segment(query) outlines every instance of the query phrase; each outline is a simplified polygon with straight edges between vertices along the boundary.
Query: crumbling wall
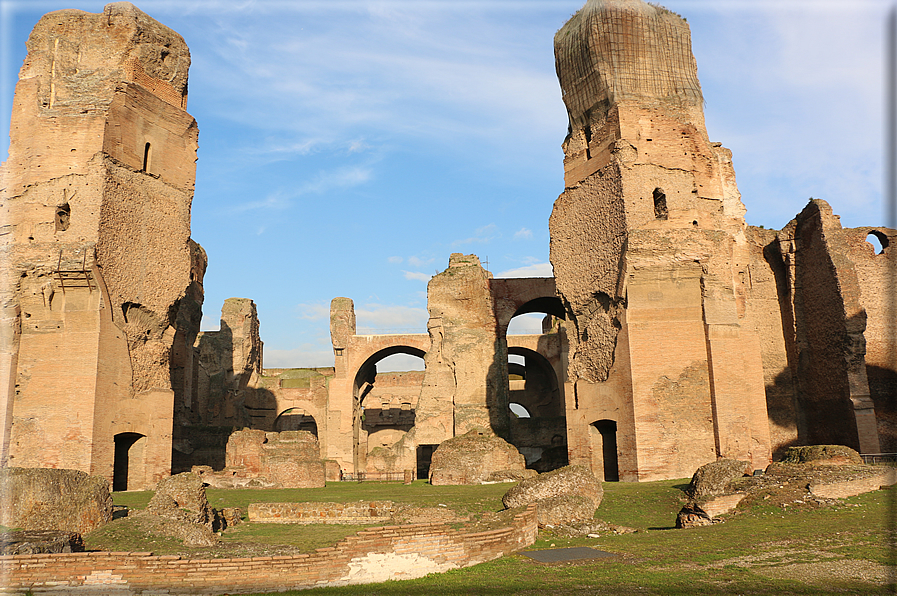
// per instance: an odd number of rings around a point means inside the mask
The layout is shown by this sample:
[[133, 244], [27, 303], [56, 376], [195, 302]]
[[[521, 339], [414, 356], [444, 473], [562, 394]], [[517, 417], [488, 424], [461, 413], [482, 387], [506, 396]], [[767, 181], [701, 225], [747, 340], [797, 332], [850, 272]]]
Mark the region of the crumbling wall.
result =
[[189, 50], [181, 37], [126, 2], [109, 4], [100, 15], [70, 9], [44, 15], [31, 34], [14, 101], [9, 158], [3, 167], [3, 210], [12, 232], [3, 236], [5, 290], [4, 310], [14, 332], [4, 338], [4, 384], [5, 444], [9, 444], [9, 461], [22, 466], [69, 467], [112, 478], [115, 461], [114, 437], [128, 432], [146, 438], [133, 488], [151, 486], [170, 471], [173, 398], [171, 359], [177, 333], [189, 333], [190, 318], [177, 320], [182, 299], [201, 303], [201, 287], [191, 287], [197, 249], [190, 239], [189, 219], [195, 172], [198, 127], [185, 110]]
[[[745, 236], [744, 209], [735, 181], [730, 152], [708, 138], [703, 120], [702, 99], [686, 21], [668, 10], [636, 0], [589, 1], [555, 36], [556, 66], [571, 124], [564, 144], [566, 189], [556, 202], [550, 219], [551, 253], [558, 293], [567, 310], [571, 355], [567, 373], [568, 429], [571, 463], [588, 463], [598, 475], [604, 465], [618, 466], [622, 479], [677, 478], [720, 455], [750, 459], [760, 466], [769, 461], [770, 454], [760, 342], [756, 325], [747, 317], [745, 280], [754, 249]], [[617, 454], [605, 453], [604, 437], [611, 427], [616, 429]]]
[[870, 396], [865, 365], [867, 312], [863, 305], [856, 266], [850, 258], [846, 237], [839, 220], [825, 201], [814, 199], [779, 234], [780, 246], [787, 269], [790, 289], [789, 303], [784, 304], [794, 321], [793, 343], [796, 358], [792, 365], [798, 383], [800, 412], [798, 419], [801, 442], [812, 444], [840, 444], [852, 447], [863, 453], [878, 453], [880, 449], [873, 402]]
[[794, 324], [790, 314], [791, 309], [781, 305], [788, 303], [789, 290], [787, 272], [782, 256], [776, 231], [748, 226], [746, 233], [751, 249], [751, 259], [745, 273], [746, 309], [745, 320], [756, 329], [759, 337], [764, 379], [771, 447], [774, 459], [778, 459], [788, 447], [799, 442], [798, 423], [799, 413], [795, 378], [790, 364], [795, 358], [793, 341], [786, 339], [793, 336]]
[[[315, 436], [305, 431], [266, 432], [259, 430], [244, 429], [233, 433], [228, 440], [226, 466], [220, 476], [261, 479], [268, 487], [289, 488], [310, 488], [323, 487], [325, 483], [325, 465]], [[208, 472], [204, 477], [212, 475]]]
[[[863, 227], [842, 230], [848, 256], [854, 264], [860, 291], [860, 301], [866, 313], [866, 327], [864, 335], [866, 345], [865, 362], [870, 397], [874, 405], [881, 451], [888, 453], [897, 451], [897, 370], [895, 362], [897, 334], [897, 296], [894, 289], [897, 284], [897, 267], [894, 244], [897, 240], [897, 231], [886, 228]], [[877, 239], [881, 249], [877, 250], [868, 240]]]
[[500, 435], [507, 434], [509, 412], [508, 403], [507, 353], [500, 344], [489, 285], [490, 273], [483, 269], [477, 256], [453, 253], [446, 270], [432, 278], [428, 285], [429, 332], [432, 344], [425, 358], [426, 372], [417, 411], [415, 437], [417, 444], [437, 444], [450, 437], [463, 434], [474, 428], [487, 428]]

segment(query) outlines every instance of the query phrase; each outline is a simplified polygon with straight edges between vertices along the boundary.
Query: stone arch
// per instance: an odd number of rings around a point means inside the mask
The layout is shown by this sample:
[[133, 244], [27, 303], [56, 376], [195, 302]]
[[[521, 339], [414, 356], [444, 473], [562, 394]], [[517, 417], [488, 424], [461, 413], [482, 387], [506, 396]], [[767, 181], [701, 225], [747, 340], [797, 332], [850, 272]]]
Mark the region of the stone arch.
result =
[[317, 421], [311, 413], [301, 407], [289, 407], [278, 414], [274, 422], [274, 430], [278, 432], [285, 431], [298, 430], [311, 432], [315, 437], [319, 437]]
[[136, 478], [144, 479], [146, 474], [145, 467], [146, 435], [134, 432], [124, 432], [114, 435], [114, 451], [112, 491], [122, 491], [136, 488]]
[[522, 356], [525, 364], [509, 363], [509, 401], [529, 413], [528, 417], [511, 415], [510, 426], [510, 441], [526, 458], [528, 467], [542, 472], [552, 470], [567, 464], [566, 417], [565, 407], [555, 368], [545, 356], [537, 351], [526, 347], [513, 345], [508, 347], [509, 358], [513, 356]]
[[[426, 353], [421, 347], [398, 343], [380, 349], [368, 356], [356, 371], [353, 383], [353, 462], [355, 471], [396, 471], [382, 469], [400, 460], [400, 454], [391, 453], [392, 447], [400, 442], [415, 425], [415, 412], [424, 371], [414, 371], [406, 373], [378, 373], [376, 367], [379, 361], [396, 354], [406, 354], [423, 359]], [[377, 385], [378, 376], [385, 381]]]

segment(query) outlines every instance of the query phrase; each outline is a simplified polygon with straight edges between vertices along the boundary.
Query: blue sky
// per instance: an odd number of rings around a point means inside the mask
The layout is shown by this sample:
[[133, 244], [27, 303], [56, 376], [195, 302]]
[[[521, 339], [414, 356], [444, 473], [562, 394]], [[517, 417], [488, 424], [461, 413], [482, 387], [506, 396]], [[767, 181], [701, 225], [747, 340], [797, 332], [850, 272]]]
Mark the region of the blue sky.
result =
[[[568, 125], [554, 69], [552, 39], [555, 31], [583, 4], [583, 0], [145, 0], [134, 4], [183, 35], [192, 52], [188, 110], [200, 124], [200, 146], [192, 220], [193, 237], [208, 251], [203, 328], [215, 329], [223, 300], [233, 296], [252, 298], [258, 304], [266, 367], [332, 366], [328, 324], [329, 302], [335, 295], [354, 298], [360, 332], [426, 332], [426, 280], [447, 265], [450, 252], [476, 253], [496, 276], [548, 275], [548, 216], [563, 185], [561, 145]], [[710, 138], [733, 150], [737, 179], [750, 224], [781, 229], [811, 197], [827, 199], [846, 226], [883, 225], [884, 22], [890, 0], [669, 0], [663, 4], [686, 18], [691, 27]], [[43, 13], [69, 7], [100, 13], [105, 2], [73, 0], [0, 0], [0, 122], [5, 160], [12, 96], [28, 33]]]

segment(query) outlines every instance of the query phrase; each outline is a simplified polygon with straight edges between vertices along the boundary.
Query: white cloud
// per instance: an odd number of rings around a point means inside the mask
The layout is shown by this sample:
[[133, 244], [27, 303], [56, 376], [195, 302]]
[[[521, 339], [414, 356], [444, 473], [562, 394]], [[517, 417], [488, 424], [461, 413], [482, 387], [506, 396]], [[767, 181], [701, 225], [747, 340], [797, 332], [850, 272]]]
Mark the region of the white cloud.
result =
[[423, 359], [412, 355], [400, 353], [389, 356], [376, 363], [377, 373], [386, 372], [420, 371], [424, 370], [424, 363]]
[[428, 265], [434, 262], [435, 258], [423, 259], [416, 256], [412, 256], [407, 259], [409, 264], [415, 267], [423, 267]]
[[426, 325], [429, 315], [426, 308], [398, 305], [367, 304], [355, 308], [357, 323], [357, 327], [365, 332], [382, 333], [386, 331], [398, 333], [426, 333]]
[[491, 223], [476, 229], [474, 235], [465, 239], [453, 241], [451, 245], [454, 247], [460, 246], [465, 244], [480, 243], [487, 243], [497, 238], [501, 237], [496, 224]]
[[236, 205], [230, 209], [233, 213], [239, 213], [261, 209], [266, 210], [283, 210], [292, 206], [295, 199], [307, 194], [322, 194], [333, 189], [348, 188], [363, 184], [372, 178], [372, 170], [367, 167], [357, 166], [337, 168], [320, 173], [291, 192], [287, 192], [282, 188], [277, 189], [261, 201], [251, 201]]
[[496, 278], [515, 278], [538, 277], [553, 277], [553, 269], [551, 263], [537, 263], [501, 272], [495, 275]]
[[545, 314], [539, 313], [529, 313], [514, 317], [510, 322], [507, 333], [509, 335], [529, 335], [542, 333], [542, 324]]
[[207, 331], [220, 331], [220, 318], [204, 314], [202, 315], [200, 330], [204, 332]]
[[428, 274], [420, 272], [407, 271], [403, 271], [405, 279], [412, 280], [416, 280], [421, 281], [428, 282], [432, 276]]
[[403, 262], [403, 258], [400, 256], [392, 256], [388, 258], [388, 262], [394, 264], [398, 264]]
[[318, 304], [296, 304], [296, 310], [299, 314], [299, 318], [309, 320], [320, 320], [329, 318], [330, 314], [330, 308], [328, 305]]
[[524, 227], [514, 233], [514, 239], [532, 239], [533, 235], [531, 230], [525, 227]]
[[277, 349], [265, 348], [263, 356], [263, 368], [306, 368], [334, 366], [334, 359], [332, 347], [325, 347], [313, 344], [304, 344], [298, 348], [288, 349]]

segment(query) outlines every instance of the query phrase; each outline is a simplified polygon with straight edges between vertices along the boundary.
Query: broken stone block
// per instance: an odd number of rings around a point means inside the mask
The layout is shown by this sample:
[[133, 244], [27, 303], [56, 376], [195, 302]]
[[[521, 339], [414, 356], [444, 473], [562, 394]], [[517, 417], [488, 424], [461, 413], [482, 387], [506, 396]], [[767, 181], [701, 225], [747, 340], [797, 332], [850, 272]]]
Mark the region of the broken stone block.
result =
[[433, 453], [430, 470], [430, 483], [434, 485], [447, 485], [478, 484], [489, 479], [492, 474], [499, 471], [525, 469], [525, 459], [514, 446], [497, 436], [481, 428], [477, 428], [442, 442]]
[[537, 514], [540, 526], [565, 523], [592, 518], [603, 497], [603, 489], [601, 483], [585, 466], [571, 465], [523, 481], [511, 489], [503, 496], [502, 501], [507, 509], [535, 503], [538, 507]]
[[781, 463], [823, 465], [856, 465], [864, 463], [863, 459], [854, 449], [841, 445], [813, 445], [809, 446], [803, 446], [789, 447]]
[[106, 479], [76, 470], [31, 468], [1, 468], [0, 473], [0, 525], [30, 530], [57, 530], [85, 534], [112, 520], [113, 504]]
[[751, 466], [750, 462], [728, 459], [720, 459], [702, 466], [694, 473], [687, 492], [691, 498], [698, 498], [709, 495], [718, 495], [729, 492], [729, 486], [732, 481], [751, 473]]

